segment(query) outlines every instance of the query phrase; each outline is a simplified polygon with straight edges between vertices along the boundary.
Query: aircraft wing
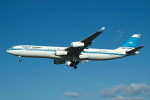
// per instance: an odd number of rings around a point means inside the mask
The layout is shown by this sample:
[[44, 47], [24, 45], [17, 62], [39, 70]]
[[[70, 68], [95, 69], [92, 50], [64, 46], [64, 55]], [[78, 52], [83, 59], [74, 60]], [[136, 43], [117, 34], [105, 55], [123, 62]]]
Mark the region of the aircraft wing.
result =
[[[68, 51], [68, 53], [69, 55], [76, 54], [76, 55], [79, 55], [81, 53], [81, 51], [83, 51], [84, 49], [91, 45], [91, 43], [93, 42], [94, 39], [103, 32], [104, 29], [105, 29], [105, 27], [102, 27], [100, 30], [93, 34], [92, 35], [80, 41], [77, 41], [76, 44], [79, 44], [79, 46], [73, 46], [73, 42], [72, 42], [72, 46], [69, 47], [64, 50]], [[75, 43], [74, 43], [75, 44]], [[83, 45], [82, 45], [83, 44]], [[80, 46], [81, 45], [81, 46]]]

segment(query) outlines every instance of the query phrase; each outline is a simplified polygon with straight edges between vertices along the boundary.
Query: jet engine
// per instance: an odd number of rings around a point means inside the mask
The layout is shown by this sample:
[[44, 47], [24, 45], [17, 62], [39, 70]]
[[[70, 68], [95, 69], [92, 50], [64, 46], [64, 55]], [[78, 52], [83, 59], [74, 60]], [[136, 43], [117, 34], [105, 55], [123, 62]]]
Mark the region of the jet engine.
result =
[[54, 64], [65, 64], [65, 61], [63, 60], [54, 60]]
[[56, 51], [55, 54], [57, 56], [67, 55], [67, 51]]
[[71, 47], [84, 47], [84, 43], [82, 42], [72, 42], [71, 45]]

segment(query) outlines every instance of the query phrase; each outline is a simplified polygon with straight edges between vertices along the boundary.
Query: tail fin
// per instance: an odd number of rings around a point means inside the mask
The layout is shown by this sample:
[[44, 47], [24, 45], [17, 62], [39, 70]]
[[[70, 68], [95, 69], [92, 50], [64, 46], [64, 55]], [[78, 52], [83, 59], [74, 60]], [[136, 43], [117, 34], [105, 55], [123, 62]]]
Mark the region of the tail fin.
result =
[[126, 47], [135, 48], [140, 37], [140, 34], [134, 34], [125, 44], [120, 47]]
[[[118, 50], [124, 50], [126, 52], [127, 55], [134, 55], [140, 53], [137, 51], [144, 47], [144, 46], [139, 46], [139, 47], [136, 47], [137, 43], [140, 37], [140, 34], [135, 34], [125, 44], [118, 48], [117, 48]], [[136, 48], [135, 47], [136, 47]]]

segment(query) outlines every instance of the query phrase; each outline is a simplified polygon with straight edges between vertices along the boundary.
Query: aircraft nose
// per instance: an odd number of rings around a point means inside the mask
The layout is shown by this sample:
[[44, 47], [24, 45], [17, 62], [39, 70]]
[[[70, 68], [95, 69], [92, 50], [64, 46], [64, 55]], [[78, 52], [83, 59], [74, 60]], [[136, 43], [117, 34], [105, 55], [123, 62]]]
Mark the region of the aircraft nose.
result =
[[7, 53], [11, 52], [9, 51], [11, 50], [6, 50]]
[[9, 50], [6, 50], [6, 52], [11, 54], [11, 50], [7, 49]]

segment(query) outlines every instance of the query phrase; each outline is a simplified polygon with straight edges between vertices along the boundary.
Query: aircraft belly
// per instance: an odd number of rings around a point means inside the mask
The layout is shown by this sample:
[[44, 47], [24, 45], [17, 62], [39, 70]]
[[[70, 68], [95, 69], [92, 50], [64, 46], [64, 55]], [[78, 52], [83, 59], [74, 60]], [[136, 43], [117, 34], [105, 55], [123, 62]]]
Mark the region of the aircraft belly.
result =
[[42, 58], [58, 59], [61, 60], [69, 60], [67, 61], [71, 60], [71, 57], [65, 56], [56, 56], [54, 51], [44, 51], [30, 50], [9, 50], [9, 53], [13, 55], [25, 57], [29, 57]]

